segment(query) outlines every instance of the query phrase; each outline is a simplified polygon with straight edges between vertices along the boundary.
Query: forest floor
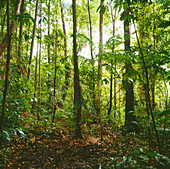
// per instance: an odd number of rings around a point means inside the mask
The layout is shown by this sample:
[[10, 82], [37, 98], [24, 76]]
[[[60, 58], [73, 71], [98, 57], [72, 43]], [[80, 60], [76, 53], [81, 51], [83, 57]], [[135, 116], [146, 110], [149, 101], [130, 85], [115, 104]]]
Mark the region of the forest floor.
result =
[[[43, 127], [32, 130], [31, 129], [26, 139], [19, 139], [10, 143], [4, 156], [5, 156], [4, 165], [1, 164], [4, 168], [15, 169], [69, 169], [73, 168], [74, 169], [78, 168], [83, 169], [83, 168], [87, 169], [90, 168], [94, 169], [111, 168], [136, 168], [135, 166], [142, 166], [137, 168], [146, 168], [146, 165], [148, 165], [149, 157], [144, 156], [144, 151], [147, 151], [147, 141], [146, 137], [143, 141], [138, 137], [131, 133], [126, 136], [122, 136], [121, 131], [114, 131], [112, 127], [106, 126], [105, 125], [103, 133], [103, 141], [100, 140], [99, 132], [92, 132], [87, 134], [83, 133], [83, 139], [76, 139], [70, 135], [68, 131], [57, 128], [53, 128], [49, 133], [47, 128]], [[150, 160], [150, 164], [156, 168], [163, 168], [161, 167], [157, 167], [155, 160]], [[96, 129], [100, 127], [93, 123], [92, 127]], [[136, 160], [140, 157], [140, 162]]]

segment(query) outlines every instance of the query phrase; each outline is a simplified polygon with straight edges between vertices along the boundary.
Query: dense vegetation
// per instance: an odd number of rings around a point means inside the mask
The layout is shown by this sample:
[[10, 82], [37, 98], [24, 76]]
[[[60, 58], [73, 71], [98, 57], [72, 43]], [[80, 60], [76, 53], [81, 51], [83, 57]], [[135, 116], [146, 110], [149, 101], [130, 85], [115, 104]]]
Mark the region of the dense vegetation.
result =
[[0, 168], [160, 168], [168, 168], [170, 163], [169, 156], [169, 116], [170, 112], [169, 85], [170, 74], [169, 41], [169, 2], [165, 0], [148, 1], [144, 0], [76, 0], [37, 0], [0, 0], [0, 7], [0, 71], [0, 108], [1, 113], [0, 120]]

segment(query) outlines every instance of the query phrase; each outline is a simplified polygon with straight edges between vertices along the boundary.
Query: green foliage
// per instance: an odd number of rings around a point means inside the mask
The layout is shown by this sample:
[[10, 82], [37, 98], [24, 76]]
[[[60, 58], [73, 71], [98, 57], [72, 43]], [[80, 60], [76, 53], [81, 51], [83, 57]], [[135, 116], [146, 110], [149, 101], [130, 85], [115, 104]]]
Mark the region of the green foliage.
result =
[[170, 26], [170, 21], [167, 21], [166, 20], [162, 21], [162, 22], [158, 27], [162, 28], [166, 28]]
[[3, 130], [1, 135], [0, 133], [0, 138], [3, 138], [2, 142], [4, 142], [8, 141], [9, 142], [18, 140], [20, 138], [26, 139], [27, 138], [25, 132], [26, 131], [21, 128], [9, 128], [8, 130]]
[[117, 168], [139, 168], [143, 167], [148, 168], [152, 168], [154, 169], [155, 167], [151, 165], [149, 166], [147, 165], [149, 161], [149, 159], [156, 160], [157, 163], [156, 168], [159, 167], [163, 168], [167, 168], [168, 169], [169, 163], [170, 163], [170, 159], [169, 158], [158, 153], [152, 152], [146, 152], [141, 148], [139, 149], [137, 149], [132, 153], [127, 156], [119, 157], [113, 158], [115, 157], [111, 157], [110, 160], [109, 166], [115, 166]]
[[[98, 136], [100, 118], [97, 111], [98, 97], [98, 83], [99, 79], [98, 70], [98, 60], [102, 60], [102, 68], [101, 105], [102, 122], [104, 127], [108, 125], [108, 115], [110, 87], [111, 82], [110, 78], [111, 74], [113, 78], [113, 93], [112, 98], [116, 105], [112, 106], [110, 117], [110, 124], [115, 132], [124, 123], [125, 115], [124, 116], [127, 82], [134, 83], [135, 109], [137, 121], [130, 121], [136, 126], [140, 128], [139, 136], [141, 136], [145, 146], [148, 145], [148, 127], [153, 125], [148, 119], [146, 111], [145, 91], [146, 83], [144, 67], [136, 38], [134, 36], [136, 32], [131, 31], [131, 37], [127, 34], [122, 34], [123, 28], [122, 21], [127, 19], [130, 23], [133, 16], [134, 17], [140, 44], [148, 72], [150, 93], [151, 95], [150, 101], [154, 94], [155, 102], [154, 117], [160, 138], [161, 144], [166, 147], [166, 139], [169, 134], [168, 118], [170, 111], [168, 105], [169, 81], [170, 77], [169, 38], [168, 2], [158, 1], [138, 1], [136, 0], [130, 1], [130, 15], [128, 18], [124, 10], [128, 7], [126, 1], [120, 0], [114, 0], [114, 8], [118, 8], [116, 22], [115, 36], [112, 36], [113, 31], [110, 25], [112, 18], [110, 14], [109, 2], [99, 6], [97, 0], [92, 0], [90, 4], [92, 26], [93, 40], [89, 39], [89, 22], [86, 1], [77, 1], [77, 46], [79, 58], [79, 67], [81, 94], [82, 114], [81, 125], [83, 131], [87, 137], [94, 133]], [[52, 133], [59, 128], [64, 130], [68, 130], [71, 136], [74, 132], [77, 119], [73, 105], [74, 103], [74, 85], [73, 78], [74, 74], [72, 54], [72, 14], [71, 5], [64, 1], [64, 15], [66, 30], [66, 37], [64, 34], [61, 18], [60, 4], [52, 0], [50, 11], [50, 23], [48, 20], [48, 0], [43, 1], [42, 18], [38, 20], [39, 25], [37, 26], [34, 47], [32, 64], [29, 65], [30, 48], [31, 44], [34, 21], [35, 1], [27, 1], [24, 15], [19, 14], [15, 18], [11, 12], [10, 21], [14, 19], [18, 26], [17, 31], [13, 35], [14, 38], [12, 42], [8, 92], [3, 134], [3, 143], [12, 143], [20, 139], [27, 139], [26, 134], [30, 130], [41, 132], [48, 139]], [[158, 149], [151, 126], [151, 133], [153, 145], [153, 152], [148, 152], [141, 148], [136, 147], [127, 154], [125, 153], [119, 156], [111, 158], [108, 168], [154, 168], [155, 166], [147, 166], [151, 158], [159, 168], [166, 168], [169, 164], [169, 158], [154, 151]], [[6, 51], [0, 57], [0, 108], [2, 104], [6, 69]], [[6, 13], [6, 1], [2, 0], [0, 3], [1, 11], [0, 26], [4, 37], [7, 32]], [[104, 14], [104, 40], [105, 44], [98, 43], [98, 20], [99, 14]], [[124, 50], [124, 40], [131, 40], [131, 46], [128, 52]], [[56, 89], [54, 92], [55, 64], [55, 57], [57, 62], [56, 83]], [[20, 20], [23, 24], [23, 37], [19, 40], [20, 27]], [[54, 111], [56, 107], [55, 123], [51, 123], [52, 114]], [[41, 67], [39, 66], [40, 40], [42, 45], [41, 52]], [[35, 60], [36, 51], [38, 59], [37, 72], [35, 70], [36, 58]], [[12, 12], [16, 2], [11, 0], [12, 4], [10, 8]], [[31, 70], [31, 75], [29, 81], [27, 76], [29, 67]], [[27, 132], [24, 128], [25, 124], [30, 124]], [[5, 149], [1, 156], [6, 160]], [[40, 35], [40, 22], [42, 26], [42, 38]], [[90, 47], [93, 51], [93, 59], [91, 59]], [[65, 49], [64, 40], [67, 40], [67, 47]], [[98, 48], [102, 49], [102, 52], [98, 53]], [[63, 94], [67, 94], [64, 101]], [[48, 26], [50, 26], [49, 36], [48, 33]], [[118, 146], [119, 140], [114, 143]], [[21, 48], [18, 52], [19, 46], [21, 42]], [[39, 67], [41, 72], [41, 78], [39, 72]], [[66, 50], [67, 56], [64, 55]], [[49, 56], [50, 62], [47, 61]]]
[[159, 117], [161, 117], [165, 116], [170, 115], [170, 109], [162, 111], [159, 115]]

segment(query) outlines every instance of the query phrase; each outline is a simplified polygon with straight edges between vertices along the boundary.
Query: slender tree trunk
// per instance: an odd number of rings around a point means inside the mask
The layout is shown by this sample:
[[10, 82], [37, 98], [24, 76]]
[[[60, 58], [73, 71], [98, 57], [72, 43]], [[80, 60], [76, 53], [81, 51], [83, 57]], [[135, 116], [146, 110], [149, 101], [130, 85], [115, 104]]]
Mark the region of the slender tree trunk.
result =
[[[113, 93], [112, 95], [113, 91], [113, 59], [111, 59], [111, 65], [110, 80], [110, 106], [108, 110], [109, 122], [110, 124], [110, 115], [112, 108], [112, 97]], [[116, 75], [114, 75], [114, 116], [116, 122]], [[112, 5], [110, 4], [111, 13], [113, 28], [112, 32], [113, 34], [111, 35], [115, 36], [115, 24], [116, 14], [116, 10], [115, 8], [115, 13], [113, 17], [113, 14]], [[114, 44], [114, 40], [113, 42], [112, 53], [113, 56], [115, 46]], [[114, 67], [116, 71], [116, 54], [115, 56], [114, 63], [115, 61]]]
[[[0, 55], [1, 57], [3, 53], [8, 46], [9, 40], [9, 35], [11, 40], [11, 37], [12, 39], [13, 34], [17, 27], [17, 23], [16, 25], [12, 20], [11, 25], [9, 29], [9, 31], [3, 39], [1, 44], [0, 45]], [[20, 7], [21, 3], [21, 0], [17, 0], [16, 6], [14, 14], [16, 16], [19, 12]]]
[[119, 120], [120, 122], [121, 114], [120, 107], [121, 103], [120, 105], [121, 99], [120, 91], [121, 92], [120, 90], [119, 93]]
[[56, 63], [57, 61], [57, 48], [55, 43], [55, 69], [54, 82], [54, 91], [53, 95], [54, 103], [54, 107], [52, 119], [52, 124], [55, 120], [56, 108], [57, 101], [56, 98], [56, 81], [57, 67]]
[[148, 72], [145, 60], [141, 46], [139, 40], [136, 28], [134, 21], [133, 13], [131, 12], [132, 19], [134, 27], [136, 33], [136, 37], [138, 44], [139, 48], [139, 52], [140, 52], [143, 64], [143, 67], [145, 74], [146, 85], [145, 90], [146, 96], [145, 94], [146, 100], [146, 104], [148, 104], [149, 110], [147, 112], [149, 115], [150, 113], [152, 118], [153, 128], [154, 128], [157, 141], [159, 149], [159, 153], [161, 153], [161, 147], [159, 139], [158, 131], [157, 131], [154, 117], [151, 104], [150, 95], [149, 79]]
[[18, 68], [20, 69], [21, 56], [22, 42], [23, 27], [23, 19], [22, 18], [24, 14], [24, 6], [25, 0], [22, 0], [20, 12], [21, 14], [20, 26], [19, 39], [18, 54]]
[[48, 63], [50, 63], [50, 12], [51, 0], [49, 0], [48, 3], [48, 39], [49, 37], [48, 46]]
[[[16, 53], [18, 53], [18, 41], [16, 39], [15, 44]], [[14, 36], [18, 37], [18, 29], [17, 27], [15, 32], [17, 33], [15, 33], [16, 35]], [[17, 57], [17, 59], [18, 59], [18, 58]]]
[[40, 22], [41, 20], [40, 25], [40, 42], [39, 57], [39, 101], [38, 112], [37, 116], [38, 120], [40, 120], [41, 108], [41, 55], [42, 41], [42, 20], [41, 22], [42, 18], [42, 0], [41, 0], [40, 13]]
[[36, 4], [35, 17], [34, 25], [33, 30], [33, 35], [31, 44], [31, 48], [29, 62], [28, 75], [28, 79], [30, 79], [31, 68], [31, 64], [33, 52], [34, 42], [35, 37], [36, 25], [37, 19], [38, 5], [39, 0], [36, 0]]
[[[101, 90], [102, 74], [102, 60], [101, 56], [99, 56], [98, 67], [98, 109], [97, 111], [100, 118], [100, 122], [101, 136], [101, 141], [103, 141], [103, 127], [102, 122], [101, 107]], [[100, 45], [103, 45], [103, 12], [101, 9], [100, 13], [99, 28], [99, 41]], [[100, 6], [102, 7], [104, 5], [103, 0], [100, 0]], [[102, 47], [99, 47], [99, 52], [101, 55], [102, 51]]]
[[38, 47], [38, 43], [37, 42], [37, 47], [36, 60], [35, 67], [35, 71], [34, 80], [35, 78], [34, 85], [34, 99], [36, 97], [37, 83], [37, 74], [38, 60], [38, 49], [39, 51]]
[[[136, 116], [134, 114], [134, 95], [133, 82], [126, 78], [126, 98], [125, 115], [125, 126], [127, 127], [128, 131], [136, 131], [137, 129], [137, 127], [133, 121], [136, 121]], [[126, 0], [127, 6], [125, 10], [126, 16], [127, 16], [125, 20], [124, 21], [124, 37], [125, 41], [124, 46], [125, 44], [125, 50], [126, 52], [130, 51], [130, 32], [129, 19], [128, 21], [129, 16], [129, 12], [130, 0]], [[126, 62], [126, 73], [127, 77], [130, 73], [129, 73], [132, 68], [132, 66], [130, 62]]]
[[[27, 43], [26, 56], [28, 56], [29, 46], [29, 38], [28, 38]], [[30, 9], [29, 7], [29, 13], [31, 16], [31, 0], [29, 0], [30, 7], [29, 5]], [[30, 29], [31, 26], [29, 21], [28, 34], [29, 37]]]
[[65, 46], [64, 54], [66, 58], [67, 56], [67, 40], [66, 35], [67, 37], [66, 33], [66, 29], [64, 16], [63, 7], [61, 0], [60, 1], [60, 5], [61, 13], [61, 17], [63, 29], [64, 37], [65, 35], [64, 42], [64, 48]]
[[67, 46], [67, 38], [66, 29], [64, 16], [63, 7], [61, 0], [60, 1], [61, 17], [63, 29], [64, 37], [65, 35], [64, 42], [64, 46], [65, 50], [64, 48], [65, 63], [65, 82], [63, 87], [62, 88], [63, 94], [62, 98], [63, 96], [63, 101], [65, 101], [66, 93], [68, 92], [66, 92], [68, 89], [69, 83], [70, 85], [69, 80], [71, 71], [69, 63], [67, 60], [67, 51], [68, 53]]
[[1, 41], [3, 38], [3, 9], [0, 4], [0, 8], [1, 20], [1, 39], [2, 37]]
[[[154, 16], [153, 21], [153, 40], [154, 54], [155, 54], [156, 45], [155, 30], [156, 29], [155, 22], [155, 9], [154, 8], [155, 4], [153, 1], [153, 18]], [[155, 75], [155, 71], [153, 67], [153, 82], [152, 86], [153, 84], [152, 91], [152, 107], [154, 111], [155, 108], [155, 82], [156, 80]]]
[[[95, 73], [94, 64], [95, 63], [93, 53], [93, 44], [90, 44], [91, 59], [92, 65], [92, 70], [93, 68], [92, 73], [92, 87], [93, 101], [93, 105], [95, 108], [95, 84], [94, 80], [95, 82], [94, 73]], [[87, 0], [88, 6], [88, 12], [89, 20], [90, 34], [90, 40], [93, 41], [92, 34], [92, 25], [91, 20], [90, 5], [90, 0]]]
[[[7, 96], [8, 86], [9, 78], [8, 80], [9, 76], [10, 65], [11, 51], [11, 39], [10, 28], [9, 24], [10, 20], [10, 17], [9, 4], [10, 6], [9, 2], [10, 4], [9, 0], [7, 2], [7, 36], [8, 40], [6, 41], [8, 41], [7, 54], [6, 70], [5, 85], [3, 93], [2, 108], [2, 110], [0, 122], [0, 130], [1, 136], [2, 138], [3, 136], [4, 123], [5, 115], [6, 106]], [[0, 147], [2, 143], [2, 142], [1, 140], [0, 142]], [[2, 140], [3, 138], [0, 139]]]
[[55, 42], [54, 49], [55, 53], [54, 51], [55, 55], [55, 68], [54, 83], [54, 91], [53, 96], [54, 104], [54, 108], [52, 118], [52, 124], [55, 120], [56, 108], [57, 101], [56, 96], [56, 82], [57, 68], [57, 47], [58, 43], [57, 40], [58, 42], [57, 38], [58, 40], [58, 35], [57, 30], [58, 26], [57, 23], [58, 25], [57, 20], [57, 16], [58, 12], [56, 10], [56, 33]]
[[[164, 154], [166, 152], [166, 148], [168, 144], [167, 145], [168, 141], [166, 139], [166, 128], [167, 116], [169, 115], [166, 115], [164, 119], [164, 129], [163, 138], [163, 142]], [[165, 90], [165, 110], [168, 110], [168, 88], [166, 83], [164, 80]]]
[[38, 58], [39, 52], [38, 54], [39, 50], [39, 45], [37, 41], [37, 48], [36, 57], [35, 68], [34, 81], [34, 100], [32, 106], [32, 113], [34, 110], [36, 106], [37, 109], [37, 100], [36, 96], [37, 84], [37, 72], [38, 62]]
[[74, 62], [74, 105], [76, 110], [77, 116], [76, 133], [75, 133], [77, 138], [82, 138], [81, 131], [81, 123], [80, 125], [81, 121], [81, 93], [79, 77], [78, 61], [77, 50], [77, 44], [76, 40], [77, 36], [76, 33], [77, 35], [77, 25], [76, 8], [76, 0], [72, 0], [73, 14], [73, 46]]
[[[7, 9], [4, 15], [4, 18], [3, 15], [3, 8], [1, 8], [1, 34], [2, 40], [3, 42], [3, 37], [4, 25], [7, 13]], [[1, 70], [3, 71], [5, 67], [5, 63], [3, 53], [2, 56], [2, 69]], [[4, 80], [4, 76], [2, 72], [1, 74], [1, 76], [2, 82]]]

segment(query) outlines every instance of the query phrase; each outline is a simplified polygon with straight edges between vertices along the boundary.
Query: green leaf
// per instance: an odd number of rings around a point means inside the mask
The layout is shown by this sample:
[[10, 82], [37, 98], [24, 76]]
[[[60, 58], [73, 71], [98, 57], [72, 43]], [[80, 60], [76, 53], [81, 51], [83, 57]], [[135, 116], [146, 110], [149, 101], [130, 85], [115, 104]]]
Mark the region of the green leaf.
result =
[[161, 28], [165, 28], [169, 26], [170, 26], [170, 21], [165, 21], [165, 20], [157, 27]]
[[11, 141], [10, 137], [8, 132], [3, 130], [3, 132], [6, 136], [6, 139], [9, 141]]
[[159, 117], [166, 116], [166, 115], [170, 115], [170, 109], [166, 110], [165, 110], [159, 114]]
[[147, 152], [146, 155], [149, 156], [156, 157], [158, 155], [155, 153], [151, 152]]
[[139, 125], [138, 122], [134, 121], [130, 121], [130, 124], [135, 124], [137, 127]]
[[17, 130], [22, 137], [22, 138], [26, 138], [26, 136], [22, 129], [18, 128], [15, 130]]
[[149, 159], [149, 157], [142, 155], [141, 155], [138, 157], [144, 160], [144, 161], [148, 161]]
[[105, 84], [108, 84], [109, 82], [109, 80], [105, 78], [104, 77], [103, 82], [105, 82]]
[[84, 34], [78, 33], [77, 36], [78, 37], [80, 38], [81, 37], [85, 38], [90, 44], [91, 47], [93, 45], [93, 41], [91, 40], [86, 36]]
[[97, 8], [96, 12], [98, 12], [101, 7], [101, 5]]
[[127, 18], [126, 13], [127, 12], [123, 11], [120, 16], [120, 20], [123, 21], [121, 20], [126, 20], [126, 16]]

